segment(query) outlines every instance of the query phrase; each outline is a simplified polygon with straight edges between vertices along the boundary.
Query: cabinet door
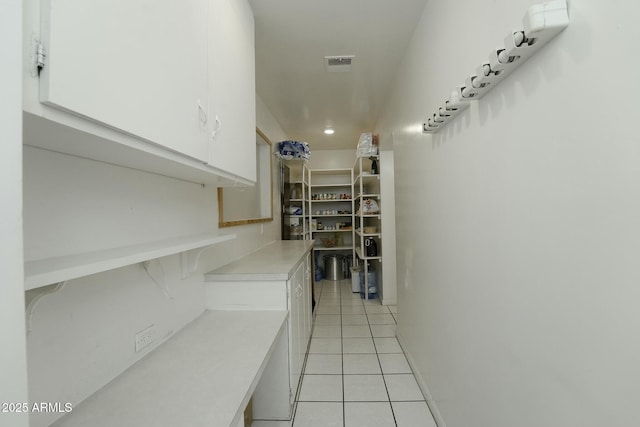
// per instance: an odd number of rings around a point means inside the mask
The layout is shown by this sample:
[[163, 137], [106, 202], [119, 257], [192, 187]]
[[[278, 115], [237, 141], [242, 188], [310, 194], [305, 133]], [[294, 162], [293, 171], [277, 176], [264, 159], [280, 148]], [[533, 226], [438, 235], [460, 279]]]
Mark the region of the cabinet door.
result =
[[311, 254], [309, 253], [306, 258], [305, 266], [306, 264], [304, 279], [305, 299], [304, 303], [305, 307], [305, 352], [309, 340], [311, 336], [312, 324], [312, 291], [312, 263]]
[[302, 313], [303, 289], [302, 285], [304, 266], [303, 262], [296, 270], [289, 282], [291, 287], [290, 298], [290, 337], [291, 341], [290, 346], [291, 385], [292, 395], [292, 404], [301, 378], [305, 351], [301, 352], [302, 344], [302, 331], [304, 327], [302, 320]]
[[42, 12], [42, 35], [47, 57], [42, 74], [40, 97], [42, 102], [206, 162], [208, 153], [206, 123], [207, 93], [207, 0], [160, 1], [148, 0], [44, 0]]
[[303, 369], [306, 352], [306, 324], [305, 320], [307, 311], [306, 308], [306, 294], [304, 284], [304, 277], [306, 270], [305, 262], [303, 261], [300, 266], [298, 273], [299, 290], [298, 297], [298, 303], [299, 307], [298, 312], [298, 332], [299, 336], [298, 341], [298, 354], [301, 374]]
[[247, 0], [211, 0], [211, 20], [209, 42], [209, 104], [210, 142], [209, 165], [251, 181], [256, 181], [255, 57], [254, 22], [252, 11]]
[[289, 319], [289, 357], [290, 377], [289, 375], [291, 392], [290, 399], [290, 404], [294, 405], [295, 397], [301, 374], [298, 368], [299, 364], [298, 359], [298, 343], [299, 339], [298, 330], [298, 307], [295, 288], [296, 288], [295, 276], [289, 280], [290, 289], [289, 298], [290, 298]]

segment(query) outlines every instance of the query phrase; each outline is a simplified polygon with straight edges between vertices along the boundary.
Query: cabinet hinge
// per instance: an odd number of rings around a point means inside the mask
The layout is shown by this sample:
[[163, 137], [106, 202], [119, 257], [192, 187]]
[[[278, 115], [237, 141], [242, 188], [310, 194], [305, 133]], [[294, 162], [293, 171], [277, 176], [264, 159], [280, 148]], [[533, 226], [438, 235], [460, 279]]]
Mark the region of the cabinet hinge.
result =
[[46, 55], [44, 46], [35, 36], [32, 36], [31, 57], [31, 73], [32, 77], [38, 77], [42, 69], [44, 68]]

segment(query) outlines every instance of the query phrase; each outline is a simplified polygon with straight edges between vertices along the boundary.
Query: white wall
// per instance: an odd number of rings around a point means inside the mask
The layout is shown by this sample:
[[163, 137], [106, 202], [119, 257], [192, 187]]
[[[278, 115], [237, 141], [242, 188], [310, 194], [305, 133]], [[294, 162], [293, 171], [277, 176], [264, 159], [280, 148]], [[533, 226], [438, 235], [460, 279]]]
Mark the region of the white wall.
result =
[[382, 145], [394, 145], [396, 190], [399, 334], [440, 415], [440, 425], [450, 427], [600, 427], [625, 427], [637, 425], [637, 403], [640, 399], [640, 341], [637, 337], [640, 323], [640, 273], [637, 256], [640, 249], [640, 131], [635, 94], [639, 91], [640, 62], [635, 54], [640, 34], [636, 19], [640, 14], [640, 5], [630, 1], [606, 2], [586, 0], [569, 1], [570, 27], [436, 136], [422, 135], [418, 129], [428, 113], [441, 103], [455, 85], [463, 81], [511, 29], [518, 28], [531, 0], [430, 0], [400, 67], [387, 109], [378, 126]]
[[311, 157], [308, 166], [311, 169], [330, 169], [353, 168], [355, 159], [355, 149], [351, 150], [313, 150], [311, 153]]
[[[0, 311], [2, 318], [0, 322], [0, 335], [2, 339], [0, 354], [0, 403], [16, 403], [27, 402], [27, 374], [24, 317], [23, 263], [22, 250], [23, 245], [22, 232], [22, 170], [21, 165], [22, 135], [22, 104], [21, 81], [22, 60], [21, 56], [22, 22], [22, 2], [18, 0], [8, 0], [0, 3], [0, 52], [2, 75], [0, 82], [0, 115], [2, 122], [0, 126], [0, 191], [3, 206], [0, 212], [0, 269], [3, 277], [0, 287]], [[0, 427], [25, 427], [29, 425], [27, 413], [1, 411], [0, 416]]]
[[[224, 264], [279, 238], [280, 221], [278, 217], [269, 223], [219, 229], [220, 234], [236, 233], [238, 238], [211, 248], [203, 253], [197, 273], [182, 280], [179, 254], [158, 260], [166, 278], [169, 296], [149, 277], [141, 265], [134, 265], [70, 281], [59, 292], [44, 297], [36, 307], [28, 336], [29, 398], [33, 401], [78, 403], [132, 364], [147, 352], [134, 353], [134, 334], [152, 323], [156, 325], [158, 338], [151, 349], [204, 311], [203, 273]], [[24, 195], [25, 253], [28, 258], [75, 252], [217, 230], [217, 189], [161, 176], [27, 147], [24, 154], [25, 191]], [[262, 103], [258, 101], [257, 122], [266, 135], [276, 141], [287, 137]], [[33, 414], [30, 427], [47, 426], [61, 414]]]
[[396, 220], [395, 203], [395, 180], [394, 153], [390, 150], [384, 150], [380, 152], [380, 207], [382, 214], [380, 222], [383, 238], [379, 240], [380, 249], [383, 258], [382, 269], [382, 285], [379, 291], [379, 297], [383, 305], [393, 305], [397, 304], [397, 290], [396, 245], [395, 224]]

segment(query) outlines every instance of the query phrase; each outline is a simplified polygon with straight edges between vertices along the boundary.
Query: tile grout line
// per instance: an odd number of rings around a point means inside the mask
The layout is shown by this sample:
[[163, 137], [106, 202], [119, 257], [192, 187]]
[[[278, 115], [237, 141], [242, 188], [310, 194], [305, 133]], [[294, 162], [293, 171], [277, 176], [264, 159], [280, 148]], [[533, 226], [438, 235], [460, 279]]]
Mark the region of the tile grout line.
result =
[[[313, 339], [313, 335], [316, 326], [315, 317], [317, 317], [320, 306], [321, 299], [323, 292], [324, 286], [321, 286], [318, 295], [317, 301], [315, 305], [312, 310], [312, 327], [310, 340], [309, 344], [307, 348], [307, 353], [305, 356], [305, 361], [309, 357], [311, 346], [311, 342]], [[304, 382], [304, 378], [306, 369], [306, 362], [301, 375], [301, 383], [299, 386], [300, 390], [295, 399], [294, 400], [294, 410], [292, 415], [290, 427], [295, 427], [295, 419], [297, 415], [297, 411], [300, 400], [300, 396]], [[315, 293], [313, 296], [314, 300], [316, 296]]]
[[[376, 359], [377, 359], [381, 374], [388, 400], [389, 405], [392, 415], [394, 421], [394, 425], [397, 427], [397, 422], [395, 412], [392, 404], [391, 399], [385, 377], [384, 371], [381, 363], [377, 346], [375, 340], [373, 336], [373, 331], [369, 322], [369, 313], [367, 312], [365, 306], [365, 313], [367, 318], [367, 322], [370, 330], [375, 351], [376, 351]], [[390, 310], [386, 309], [390, 312]], [[395, 317], [394, 320], [395, 322]]]
[[[370, 316], [375, 314], [391, 314], [395, 327], [397, 324], [397, 320], [391, 311], [388, 306], [381, 306], [385, 308], [383, 313], [376, 309], [370, 313], [367, 309], [368, 306], [361, 301], [360, 304], [354, 303], [358, 298], [346, 298], [353, 295], [347, 295], [345, 283], [336, 283], [332, 285], [332, 292], [328, 292], [329, 290], [327, 286], [321, 286], [319, 290], [318, 303], [315, 308], [320, 308], [324, 307], [323, 301], [333, 306], [337, 299], [337, 306], [339, 310], [332, 309], [327, 311], [338, 311], [339, 329], [341, 363], [342, 389], [342, 415], [343, 427], [346, 427], [346, 403], [352, 402], [346, 400], [345, 389], [345, 377], [346, 373], [345, 368], [344, 335], [345, 329], [344, 318], [347, 315], [353, 315], [359, 310], [354, 310], [354, 307], [362, 307], [368, 331], [372, 341], [378, 364], [385, 388], [387, 401], [370, 400], [362, 401], [352, 401], [364, 403], [367, 402], [388, 403], [394, 420], [393, 425], [397, 427], [396, 415], [391, 400], [380, 358], [380, 354], [387, 354], [385, 353], [380, 353], [373, 332], [373, 326], [370, 322]], [[349, 308], [348, 313], [345, 313], [343, 305], [348, 299], [352, 300], [348, 306]], [[308, 401], [313, 402], [333, 403], [335, 400], [321, 401]], [[325, 326], [329, 327], [331, 322], [327, 325], [316, 325], [315, 321], [312, 327], [321, 326]], [[314, 320], [317, 320], [316, 316], [320, 315], [317, 310], [314, 314]], [[311, 354], [309, 345], [307, 357]], [[296, 416], [299, 399], [296, 403]], [[365, 373], [352, 375], [370, 375]], [[355, 354], [371, 354], [369, 353], [352, 353]], [[295, 422], [295, 414], [291, 422]], [[407, 400], [408, 403], [415, 400]], [[325, 337], [330, 339], [330, 336]], [[324, 375], [320, 373], [318, 375]]]
[[340, 339], [341, 351], [342, 373], [341, 381], [342, 383], [342, 413], [343, 427], [346, 425], [345, 395], [344, 367], [344, 351], [343, 332], [342, 315], [343, 317], [342, 302], [342, 290], [339, 286], [339, 296], [338, 301], [339, 299], [340, 315]]
[[[338, 311], [339, 327], [339, 331], [341, 363], [341, 369], [339, 374], [342, 376], [342, 415], [343, 427], [348, 427], [346, 424], [346, 403], [352, 403], [356, 402], [363, 403], [369, 403], [374, 402], [379, 403], [388, 402], [394, 420], [393, 425], [398, 426], [398, 422], [390, 395], [385, 374], [382, 368], [382, 364], [380, 354], [397, 354], [392, 349], [390, 353], [381, 353], [378, 347], [386, 345], [386, 340], [383, 344], [376, 343], [373, 331], [373, 326], [378, 325], [385, 325], [385, 322], [380, 323], [377, 315], [391, 314], [393, 321], [392, 325], [397, 327], [397, 319], [395, 314], [391, 312], [390, 307], [381, 305], [384, 309], [380, 310], [376, 308], [379, 305], [366, 304], [359, 299], [354, 297], [347, 292], [347, 282], [338, 281], [330, 286], [319, 286], [319, 292], [317, 308], [325, 308], [328, 312], [322, 314], [332, 314]], [[373, 346], [385, 389], [387, 401], [372, 400], [360, 401], [347, 401], [345, 393], [345, 374], [346, 376], [345, 363], [344, 340], [345, 326], [359, 326], [357, 325], [344, 325], [344, 317], [348, 315], [354, 315], [357, 313], [363, 313], [366, 320], [366, 325], [372, 341]], [[424, 398], [416, 400], [414, 399], [405, 399], [399, 400], [396, 402], [424, 402]], [[336, 403], [341, 401], [331, 400], [303, 401], [308, 402]], [[404, 375], [407, 373], [401, 372], [391, 372], [389, 376]], [[319, 310], [314, 313], [314, 320], [318, 319], [319, 312], [324, 310]], [[333, 319], [326, 325], [321, 326], [328, 328], [332, 323], [335, 324]], [[297, 409], [298, 399], [294, 412], [293, 422], [297, 413]], [[325, 338], [329, 338], [336, 333], [331, 331]], [[371, 375], [366, 373], [358, 374], [354, 373], [349, 375], [359, 376], [357, 375]], [[355, 307], [362, 307], [363, 312], [358, 311]], [[387, 332], [381, 333], [382, 337], [386, 338]], [[364, 354], [371, 354], [369, 353], [353, 353], [353, 355]], [[403, 349], [400, 354], [406, 358]], [[374, 324], [370, 323], [372, 317], [374, 317]], [[338, 310], [333, 308], [337, 302]], [[314, 321], [313, 327], [319, 326]], [[318, 373], [317, 375], [330, 375], [326, 374]], [[354, 335], [361, 335], [358, 331]], [[354, 363], [358, 363], [357, 356]], [[412, 371], [410, 374], [416, 379]], [[345, 311], [345, 306], [350, 308]], [[326, 354], [335, 354], [333, 353], [323, 353]], [[307, 356], [309, 358], [309, 350]], [[337, 412], [335, 415], [339, 416]]]

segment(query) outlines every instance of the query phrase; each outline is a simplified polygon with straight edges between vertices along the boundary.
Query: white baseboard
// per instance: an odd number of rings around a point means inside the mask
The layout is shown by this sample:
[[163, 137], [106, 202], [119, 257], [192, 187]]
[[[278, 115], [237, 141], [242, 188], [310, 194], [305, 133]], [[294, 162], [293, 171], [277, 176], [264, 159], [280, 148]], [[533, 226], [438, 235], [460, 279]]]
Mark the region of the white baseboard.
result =
[[251, 427], [291, 427], [292, 423], [292, 421], [270, 421], [256, 420], [252, 422]]
[[400, 333], [396, 331], [396, 336], [401, 347], [405, 355], [416, 380], [425, 398], [432, 415], [438, 427], [446, 427], [446, 423], [444, 421], [430, 392], [424, 379], [417, 368], [412, 356], [408, 350]]

